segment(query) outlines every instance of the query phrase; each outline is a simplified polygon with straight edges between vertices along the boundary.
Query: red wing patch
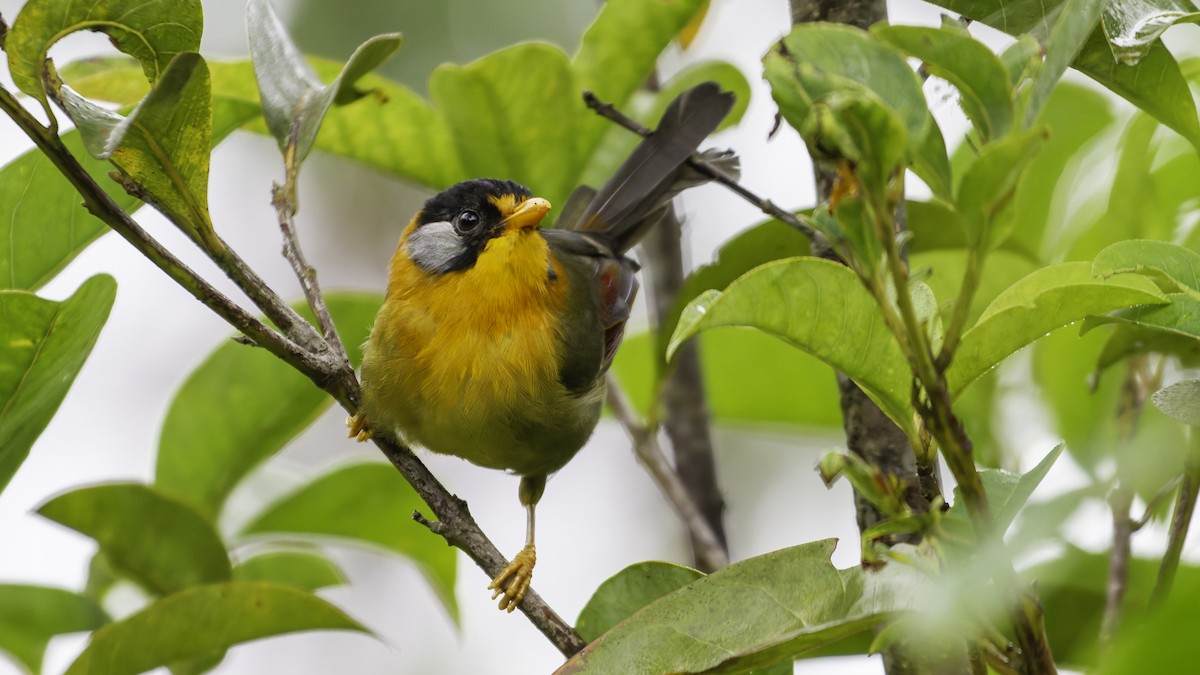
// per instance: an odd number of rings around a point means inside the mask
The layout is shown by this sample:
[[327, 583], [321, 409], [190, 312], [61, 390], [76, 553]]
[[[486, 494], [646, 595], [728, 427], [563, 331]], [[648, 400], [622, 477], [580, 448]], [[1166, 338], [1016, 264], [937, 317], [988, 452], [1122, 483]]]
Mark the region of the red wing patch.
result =
[[599, 318], [605, 329], [605, 345], [603, 370], [607, 371], [623, 336], [625, 324], [629, 317], [632, 304], [639, 288], [639, 284], [631, 262], [624, 259], [598, 259], [597, 277], [599, 281], [600, 303]]

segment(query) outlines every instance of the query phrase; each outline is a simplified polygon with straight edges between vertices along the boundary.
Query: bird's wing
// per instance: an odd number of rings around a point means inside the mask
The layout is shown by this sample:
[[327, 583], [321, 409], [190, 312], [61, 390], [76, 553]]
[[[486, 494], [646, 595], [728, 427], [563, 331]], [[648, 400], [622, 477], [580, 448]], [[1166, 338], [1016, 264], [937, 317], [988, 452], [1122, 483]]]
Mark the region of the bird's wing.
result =
[[607, 242], [590, 233], [559, 230], [543, 230], [542, 234], [560, 259], [570, 257], [573, 263], [565, 266], [576, 277], [571, 279], [571, 292], [582, 294], [568, 301], [573, 306], [590, 307], [599, 325], [588, 322], [570, 322], [567, 331], [578, 329], [579, 334], [566, 336], [575, 345], [590, 344], [603, 330], [603, 343], [595, 343], [595, 351], [592, 347], [577, 349], [578, 362], [564, 364], [563, 382], [572, 390], [584, 391], [609, 369], [622, 337], [639, 284], [636, 276], [637, 266], [633, 260], [613, 253]]

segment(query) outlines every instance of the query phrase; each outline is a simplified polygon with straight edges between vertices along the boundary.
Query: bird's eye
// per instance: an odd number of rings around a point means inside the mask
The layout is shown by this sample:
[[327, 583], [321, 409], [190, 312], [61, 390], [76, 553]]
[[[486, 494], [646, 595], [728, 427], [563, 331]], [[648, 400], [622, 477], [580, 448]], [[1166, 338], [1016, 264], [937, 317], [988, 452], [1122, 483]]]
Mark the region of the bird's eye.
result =
[[454, 225], [457, 232], [464, 234], [477, 228], [480, 223], [480, 217], [477, 212], [470, 210], [464, 210], [454, 219]]

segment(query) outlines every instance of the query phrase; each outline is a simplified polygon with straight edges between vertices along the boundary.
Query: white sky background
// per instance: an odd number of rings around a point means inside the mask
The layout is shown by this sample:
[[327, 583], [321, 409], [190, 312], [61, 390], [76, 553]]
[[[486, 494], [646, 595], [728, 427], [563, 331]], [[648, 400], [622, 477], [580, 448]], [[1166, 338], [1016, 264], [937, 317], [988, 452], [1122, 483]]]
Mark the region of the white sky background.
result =
[[[56, 300], [67, 296], [86, 278], [100, 271], [115, 275], [120, 287], [109, 323], [61, 408], [0, 500], [0, 581], [83, 588], [92, 542], [31, 513], [51, 496], [85, 484], [122, 480], [150, 481], [159, 429], [173, 392], [201, 359], [231, 333], [227, 326], [111, 233], [92, 245], [41, 293]], [[458, 592], [463, 627], [457, 631], [419, 574], [407, 562], [381, 554], [340, 550], [333, 555], [350, 577], [350, 585], [320, 593], [383, 637], [383, 642], [355, 634], [298, 634], [235, 648], [217, 672], [226, 674], [285, 673], [532, 673], [552, 671], [562, 658], [520, 615], [501, 615], [490, 600], [485, 576], [460, 553]], [[551, 481], [539, 508], [539, 563], [534, 587], [570, 622], [604, 579], [631, 563], [649, 559], [689, 561], [686, 536], [657, 489], [637, 465], [622, 430], [604, 420], [586, 449]], [[811, 467], [822, 451], [843, 444], [841, 438], [808, 439], [717, 430], [716, 443], [733, 558], [741, 559], [793, 544], [829, 537], [842, 539], [833, 561], [841, 568], [858, 563], [858, 548], [850, 493], [844, 482], [827, 491]], [[786, 0], [715, 0], [704, 29], [687, 54], [670, 53], [662, 66], [668, 72], [692, 61], [720, 58], [741, 67], [755, 91], [742, 124], [716, 137], [712, 144], [736, 148], [742, 156], [744, 184], [788, 209], [813, 203], [812, 177], [802, 143], [787, 125], [768, 143], [775, 108], [760, 73], [760, 56], [788, 26]], [[299, 219], [305, 250], [327, 289], [383, 289], [387, 259], [410, 212], [412, 190], [356, 165], [317, 153], [308, 160], [301, 182], [303, 206]], [[222, 235], [277, 289], [290, 298], [300, 293], [284, 259], [269, 197], [270, 184], [282, 175], [273, 140], [239, 133], [214, 153], [210, 187], [213, 219]], [[524, 519], [516, 497], [517, 479], [454, 459], [426, 455], [426, 461], [451, 491], [467, 499], [485, 532], [509, 555], [523, 542]], [[282, 492], [323, 466], [377, 453], [346, 440], [341, 412], [327, 414], [286, 452], [282, 467], [257, 477], [242, 493], [242, 503], [256, 502], [245, 490]], [[701, 263], [736, 231], [762, 219], [761, 214], [722, 189], [708, 186], [685, 197], [693, 261]], [[245, 53], [241, 2], [206, 2], [205, 53], [234, 57]], [[236, 291], [150, 208], [136, 217], [172, 249], [229, 293]], [[797, 664], [796, 673], [880, 673], [879, 660], [864, 657]], [[56, 639], [48, 655], [47, 673], [61, 673], [84, 645], [83, 636]], [[893, 21], [935, 25], [940, 11], [915, 1], [891, 3]], [[951, 144], [965, 126], [954, 102], [944, 95], [933, 107]], [[0, 121], [0, 164], [32, 146], [6, 119]], [[1025, 423], [1022, 447], [1029, 447], [1026, 468], [1054, 445], [1042, 426]], [[1078, 526], [1083, 542], [1099, 546], [1107, 535], [1107, 513], [1087, 514]], [[348, 216], [377, 223], [359, 242], [339, 238], [335, 222]], [[1060, 491], [1079, 478], [1064, 457], [1040, 495]], [[107, 50], [104, 38], [74, 39], [56, 58]], [[311, 188], [346, 174], [352, 187], [334, 195]], [[0, 11], [10, 23], [22, 1], [0, 0]], [[0, 675], [19, 672], [0, 658]]]

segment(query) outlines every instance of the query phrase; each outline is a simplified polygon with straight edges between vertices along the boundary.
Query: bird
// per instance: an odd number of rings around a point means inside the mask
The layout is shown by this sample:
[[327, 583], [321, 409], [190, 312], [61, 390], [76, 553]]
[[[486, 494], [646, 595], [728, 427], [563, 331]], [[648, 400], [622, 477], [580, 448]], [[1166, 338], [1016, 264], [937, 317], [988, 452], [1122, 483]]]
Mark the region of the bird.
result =
[[[535, 510], [550, 475], [563, 467], [584, 445], [599, 421], [605, 393], [605, 374], [621, 341], [638, 286], [636, 262], [625, 255], [670, 207], [670, 200], [681, 190], [707, 181], [686, 162], [732, 109], [734, 97], [709, 81], [684, 91], [668, 105], [659, 124], [598, 191], [582, 185], [570, 195], [554, 228], [539, 228], [552, 205], [516, 181], [486, 178], [460, 182], [429, 198], [404, 229], [390, 263], [386, 293], [364, 349], [360, 410], [347, 421], [351, 436], [363, 441], [380, 432], [389, 433], [407, 444], [521, 476], [517, 495], [526, 512], [526, 544], [488, 587], [501, 610], [511, 612], [524, 600], [536, 561]], [[736, 157], [727, 151], [706, 151], [721, 166], [736, 173]]]

